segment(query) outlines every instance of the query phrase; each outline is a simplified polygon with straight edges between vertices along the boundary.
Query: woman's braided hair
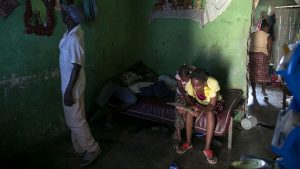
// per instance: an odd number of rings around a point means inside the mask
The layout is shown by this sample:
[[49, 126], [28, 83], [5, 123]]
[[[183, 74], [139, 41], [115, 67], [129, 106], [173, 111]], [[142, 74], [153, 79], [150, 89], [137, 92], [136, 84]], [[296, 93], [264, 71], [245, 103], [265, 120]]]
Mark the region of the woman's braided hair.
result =
[[177, 72], [180, 77], [191, 77], [192, 71], [192, 70], [188, 65], [184, 64], [185, 65], [182, 65], [179, 67]]

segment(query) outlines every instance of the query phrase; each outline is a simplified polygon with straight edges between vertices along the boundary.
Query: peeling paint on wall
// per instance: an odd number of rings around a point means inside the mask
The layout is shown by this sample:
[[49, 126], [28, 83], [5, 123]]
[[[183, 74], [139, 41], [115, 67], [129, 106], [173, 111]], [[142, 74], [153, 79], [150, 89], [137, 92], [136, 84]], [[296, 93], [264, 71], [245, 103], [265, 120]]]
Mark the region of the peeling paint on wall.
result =
[[6, 76], [2, 77], [3, 80], [0, 81], [0, 89], [2, 89], [0, 95], [3, 94], [4, 104], [4, 105], [8, 105], [8, 103], [9, 91], [15, 88], [23, 89], [28, 88], [29, 88], [31, 84], [35, 83], [39, 83], [43, 81], [52, 80], [56, 79], [60, 77], [59, 70], [58, 68], [53, 68], [55, 69], [48, 70], [43, 73], [44, 74], [39, 74], [23, 76], [19, 76], [19, 77], [14, 73], [12, 73], [10, 78], [8, 80]]
[[60, 69], [57, 68], [46, 71], [42, 74], [29, 75], [27, 76], [21, 76], [19, 77], [14, 73], [11, 74], [11, 78], [7, 79], [6, 80], [6, 76], [5, 76], [1, 78], [4, 80], [0, 81], [0, 87], [5, 89], [10, 88], [18, 87], [19, 88], [24, 88], [28, 87], [31, 83], [33, 83], [44, 80], [48, 80], [55, 79], [59, 77], [59, 70]]

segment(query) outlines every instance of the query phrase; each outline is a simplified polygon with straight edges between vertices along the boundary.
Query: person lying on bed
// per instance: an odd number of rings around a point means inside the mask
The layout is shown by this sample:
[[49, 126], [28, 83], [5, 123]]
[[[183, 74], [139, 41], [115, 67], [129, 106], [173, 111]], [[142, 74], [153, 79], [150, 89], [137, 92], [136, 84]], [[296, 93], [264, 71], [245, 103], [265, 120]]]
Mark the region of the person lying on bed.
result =
[[135, 73], [129, 72], [125, 72], [120, 75], [120, 77], [114, 78], [106, 82], [101, 88], [98, 94], [96, 99], [92, 104], [87, 113], [87, 117], [86, 117], [88, 121], [94, 116], [96, 112], [99, 108], [103, 108], [107, 106], [112, 98], [113, 98], [118, 101], [117, 107], [116, 107], [112, 109], [109, 107], [109, 112], [106, 112], [106, 122], [105, 127], [109, 128], [113, 128], [112, 121], [112, 115], [116, 112], [122, 111], [131, 105], [135, 104], [137, 100], [137, 98], [134, 92], [128, 88], [129, 81], [135, 81], [139, 78], [138, 77]]
[[197, 117], [202, 113], [206, 113], [207, 128], [206, 137], [206, 143], [204, 148], [203, 153], [206, 157], [208, 162], [211, 164], [217, 163], [217, 158], [214, 153], [211, 149], [211, 143], [215, 126], [215, 117], [218, 113], [222, 111], [223, 107], [221, 95], [219, 93], [220, 87], [217, 80], [207, 74], [205, 70], [201, 69], [197, 69], [192, 72], [191, 78], [185, 86], [185, 90], [188, 96], [192, 97], [194, 102], [190, 105], [194, 111], [188, 112], [180, 108], [178, 108], [181, 113], [185, 116], [186, 138], [186, 142], [176, 147], [176, 151], [178, 154], [182, 154], [192, 147], [191, 141], [194, 118], [196, 117], [195, 123], [197, 123]]
[[[86, 117], [88, 121], [93, 117], [99, 108], [103, 108], [108, 105], [112, 98], [117, 102], [117, 107], [111, 109], [109, 106], [109, 112], [106, 112], [107, 121], [106, 122], [105, 127], [109, 128], [113, 128], [112, 122], [112, 118], [113, 114], [122, 111], [127, 108], [136, 103], [137, 97], [134, 92], [129, 87], [133, 84], [137, 82], [154, 82], [158, 80], [157, 76], [151, 69], [146, 66], [140, 61], [135, 63], [128, 69], [123, 72], [119, 75], [111, 79], [104, 84], [101, 88], [96, 98], [91, 105], [87, 113]], [[145, 84], [149, 85], [150, 83]]]

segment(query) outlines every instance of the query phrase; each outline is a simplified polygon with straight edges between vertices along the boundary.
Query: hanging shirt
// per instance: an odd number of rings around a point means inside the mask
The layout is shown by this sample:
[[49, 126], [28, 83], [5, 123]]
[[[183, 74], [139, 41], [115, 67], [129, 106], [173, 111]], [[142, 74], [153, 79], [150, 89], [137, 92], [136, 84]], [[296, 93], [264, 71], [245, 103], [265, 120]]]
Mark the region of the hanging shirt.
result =
[[84, 43], [84, 35], [83, 30], [82, 30], [80, 25], [76, 25], [70, 32], [66, 32], [61, 40], [59, 45], [60, 53], [59, 60], [61, 79], [61, 89], [63, 96], [69, 83], [74, 65], [75, 64], [81, 65], [81, 68], [77, 79], [72, 92], [73, 92], [73, 96], [74, 98], [78, 98], [84, 93], [85, 85], [85, 81], [84, 62], [85, 58]]
[[209, 104], [211, 98], [217, 97], [218, 92], [220, 89], [220, 87], [217, 80], [212, 77], [209, 76], [207, 80], [207, 86], [204, 87], [204, 96], [198, 96], [192, 85], [191, 80], [189, 80], [185, 87], [187, 94], [193, 97], [197, 100], [198, 103], [205, 105]]

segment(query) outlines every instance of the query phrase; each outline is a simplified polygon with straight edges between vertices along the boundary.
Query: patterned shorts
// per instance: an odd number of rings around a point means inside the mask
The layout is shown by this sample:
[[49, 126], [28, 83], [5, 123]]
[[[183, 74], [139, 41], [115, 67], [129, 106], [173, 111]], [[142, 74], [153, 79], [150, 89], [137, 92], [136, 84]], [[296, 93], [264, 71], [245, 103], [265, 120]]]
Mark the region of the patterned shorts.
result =
[[[185, 127], [185, 124], [183, 115], [179, 113], [178, 109], [175, 108], [175, 128], [182, 129]], [[177, 93], [176, 92], [175, 100], [177, 103], [181, 103], [181, 104], [185, 105], [186, 103], [183, 96]]]

